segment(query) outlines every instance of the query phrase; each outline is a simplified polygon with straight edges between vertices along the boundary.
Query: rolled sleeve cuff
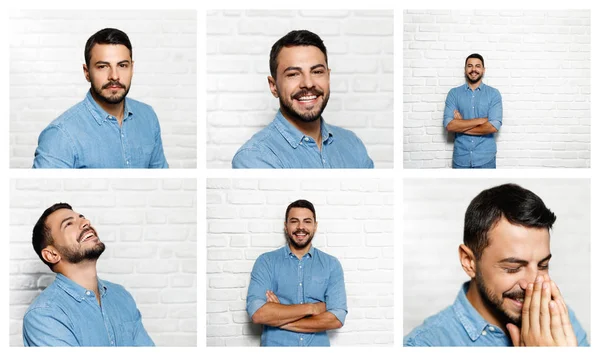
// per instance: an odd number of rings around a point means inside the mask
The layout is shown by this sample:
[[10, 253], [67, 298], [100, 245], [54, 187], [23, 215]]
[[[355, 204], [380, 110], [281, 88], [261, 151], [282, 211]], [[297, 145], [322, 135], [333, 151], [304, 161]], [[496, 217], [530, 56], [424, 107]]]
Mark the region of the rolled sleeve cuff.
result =
[[266, 304], [266, 300], [256, 299], [251, 301], [247, 304], [247, 313], [251, 319], [254, 314], [254, 313], [264, 305]]
[[499, 131], [502, 124], [501, 125], [501, 121], [496, 120], [492, 120], [490, 121], [489, 121], [491, 125], [495, 127], [497, 131], [498, 130]]
[[336, 316], [336, 317], [342, 324], [343, 325], [345, 324], [345, 320], [347, 313], [347, 311], [343, 309], [333, 309], [329, 310], [326, 310], [329, 312]]
[[443, 120], [443, 124], [444, 128], [447, 128], [448, 124], [453, 120], [453, 116], [452, 118], [446, 117]]

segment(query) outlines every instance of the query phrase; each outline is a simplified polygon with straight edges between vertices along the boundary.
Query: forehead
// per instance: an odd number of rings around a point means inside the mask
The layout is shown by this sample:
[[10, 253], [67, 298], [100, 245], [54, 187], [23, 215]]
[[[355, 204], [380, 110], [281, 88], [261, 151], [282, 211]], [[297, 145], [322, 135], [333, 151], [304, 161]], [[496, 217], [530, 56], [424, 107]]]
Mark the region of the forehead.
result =
[[90, 55], [90, 59], [92, 63], [99, 61], [114, 61], [131, 60], [130, 50], [125, 45], [117, 44], [96, 44], [91, 48]]
[[509, 257], [513, 257], [528, 261], [535, 262], [547, 257], [550, 253], [550, 235], [547, 228], [534, 228], [511, 224], [503, 217], [488, 233], [489, 245], [484, 249], [482, 258], [486, 256], [495, 262]]
[[76, 217], [80, 215], [72, 210], [64, 208], [59, 210], [55, 211], [48, 216], [46, 220], [46, 226], [52, 230], [60, 228], [60, 226], [63, 220], [69, 217]]
[[323, 52], [318, 48], [314, 46], [293, 46], [289, 47], [283, 47], [277, 56], [278, 70], [283, 70], [291, 66], [298, 67], [309, 67], [319, 64], [326, 65], [325, 56]]
[[307, 219], [308, 218], [312, 219], [314, 218], [313, 214], [311, 210], [307, 208], [293, 207], [295, 208], [291, 208], [288, 214], [288, 220], [294, 218], [301, 220]]
[[469, 58], [466, 63], [466, 65], [474, 65], [472, 66], [478, 65], [482, 65], [482, 61], [480, 59], [476, 58]]

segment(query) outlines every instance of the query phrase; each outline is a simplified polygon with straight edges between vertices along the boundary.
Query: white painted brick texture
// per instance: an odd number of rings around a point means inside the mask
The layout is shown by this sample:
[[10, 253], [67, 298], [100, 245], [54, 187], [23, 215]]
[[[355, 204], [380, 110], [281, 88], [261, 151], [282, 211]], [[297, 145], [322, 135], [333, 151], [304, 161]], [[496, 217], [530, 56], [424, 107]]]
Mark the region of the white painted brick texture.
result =
[[283, 229], [285, 210], [290, 203], [298, 199], [307, 199], [315, 205], [319, 226], [313, 242], [316, 247], [338, 258], [344, 269], [348, 308], [346, 323], [341, 329], [329, 332], [331, 345], [393, 345], [394, 333], [394, 267], [393, 254], [387, 252], [394, 250], [392, 180], [296, 180], [250, 180], [208, 179], [207, 184], [207, 346], [260, 345], [261, 327], [252, 324], [245, 310], [247, 290], [253, 265], [259, 254], [277, 249], [285, 244]]
[[484, 57], [486, 70], [483, 82], [499, 89], [503, 100], [503, 125], [496, 137], [498, 149], [497, 164], [498, 168], [573, 168], [590, 167], [591, 123], [590, 99], [591, 53], [590, 10], [527, 11], [487, 10], [481, 11], [405, 10], [403, 20], [404, 32], [403, 51], [404, 65], [403, 160], [405, 168], [442, 168], [451, 166], [453, 135], [446, 132], [442, 122], [446, 95], [451, 88], [464, 84], [464, 61], [470, 53], [479, 53]]
[[403, 328], [404, 336], [425, 320], [453, 303], [463, 282], [470, 280], [459, 264], [458, 247], [463, 240], [464, 214], [471, 200], [484, 189], [506, 183], [516, 183], [540, 196], [548, 208], [556, 214], [557, 219], [551, 232], [551, 250], [550, 275], [557, 283], [567, 303], [573, 310], [590, 339], [591, 312], [590, 215], [590, 181], [586, 179], [517, 179], [513, 180], [483, 179], [405, 179], [403, 192], [404, 198], [403, 267], [404, 313]]
[[197, 12], [186, 10], [91, 11], [87, 10], [26, 10], [11, 12], [9, 23], [10, 63], [10, 168], [31, 168], [39, 134], [53, 120], [73, 105], [83, 100], [90, 86], [83, 76], [84, 49], [87, 39], [98, 30], [108, 27], [118, 28], [128, 34], [133, 46], [134, 73], [129, 97], [143, 102], [153, 107], [159, 119], [166, 158], [171, 168], [195, 168], [197, 164], [197, 108], [196, 65]]
[[393, 42], [394, 22], [392, 10], [326, 11], [261, 10], [229, 11], [207, 11], [207, 166], [211, 168], [230, 168], [233, 155], [250, 137], [272, 121], [279, 107], [279, 101], [270, 94], [267, 79], [269, 72], [269, 53], [272, 45], [291, 30], [306, 29], [318, 34], [323, 40], [328, 52], [328, 58], [331, 71], [331, 96], [323, 116], [327, 122], [354, 131], [364, 143], [377, 168], [391, 168], [393, 164], [393, 59], [394, 53]]
[[10, 307], [10, 346], [22, 346], [22, 318], [28, 306], [40, 292], [54, 280], [54, 274], [38, 257], [31, 245], [31, 235], [34, 224], [46, 208], [57, 202], [66, 202], [89, 219], [106, 245], [106, 250], [98, 261], [98, 273], [100, 278], [123, 285], [133, 296], [142, 315], [144, 326], [157, 346], [196, 346], [197, 334], [197, 274], [196, 179], [164, 179], [127, 179], [49, 180], [13, 179], [10, 183]]

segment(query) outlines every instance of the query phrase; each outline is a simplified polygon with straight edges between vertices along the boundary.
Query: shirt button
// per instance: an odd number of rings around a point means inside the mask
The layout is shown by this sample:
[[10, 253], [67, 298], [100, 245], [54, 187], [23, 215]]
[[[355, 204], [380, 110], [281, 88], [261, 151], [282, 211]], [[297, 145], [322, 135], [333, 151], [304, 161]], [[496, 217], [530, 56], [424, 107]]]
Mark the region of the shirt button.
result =
[[308, 139], [310, 138], [306, 137], [303, 139], [308, 142], [310, 140]]
[[299, 283], [300, 286], [302, 286], [302, 283]]
[[303, 341], [303, 338], [301, 336], [300, 341]]
[[91, 293], [90, 291], [87, 291], [86, 294], [87, 295], [89, 296]]
[[488, 331], [494, 332], [495, 331], [494, 327], [490, 326], [488, 329], [490, 330]]
[[129, 164], [129, 161], [126, 161], [127, 164]]
[[488, 335], [487, 334], [487, 333], [484, 329], [482, 332], [483, 337], [484, 336]]

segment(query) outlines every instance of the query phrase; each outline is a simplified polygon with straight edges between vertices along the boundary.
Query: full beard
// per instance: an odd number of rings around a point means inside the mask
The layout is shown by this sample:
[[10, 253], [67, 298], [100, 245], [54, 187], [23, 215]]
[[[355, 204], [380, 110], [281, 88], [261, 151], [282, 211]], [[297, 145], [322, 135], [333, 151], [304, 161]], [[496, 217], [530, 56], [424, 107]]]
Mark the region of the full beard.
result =
[[76, 249], [66, 248], [55, 246], [63, 258], [70, 263], [75, 264], [85, 261], [90, 261], [97, 260], [101, 256], [105, 249], [105, 243], [99, 242], [94, 246], [85, 250], [80, 249]]
[[521, 325], [521, 313], [517, 316], [511, 315], [502, 305], [504, 298], [523, 298], [525, 293], [510, 292], [510, 291], [503, 293], [503, 297], [499, 299], [494, 294], [486, 285], [482, 275], [480, 273], [480, 269], [477, 267], [476, 276], [476, 284], [480, 295], [484, 303], [488, 308], [497, 318], [505, 323], [509, 322], [519, 326]]
[[474, 79], [471, 79], [470, 75], [466, 73], [465, 74], [465, 78], [470, 84], [474, 84], [478, 82], [483, 79], [483, 74], [481, 74]]
[[[289, 244], [296, 249], [302, 249], [309, 245], [312, 241], [314, 235], [308, 234], [307, 232], [307, 237], [304, 242], [299, 243], [294, 240], [293, 236], [286, 231], [285, 232], [286, 238]], [[298, 230], [293, 233], [299, 232]]]
[[[100, 87], [96, 87], [92, 83], [91, 88], [96, 95], [97, 98], [108, 104], [118, 104], [122, 102], [128, 94], [130, 87], [126, 87], [126, 86], [118, 82], [109, 82]], [[113, 85], [117, 85], [126, 90], [121, 94], [116, 94], [108, 96], [103, 94], [103, 90]]]
[[279, 97], [280, 109], [286, 116], [298, 121], [307, 122], [314, 122], [320, 118], [327, 105], [329, 98], [329, 94], [323, 96], [323, 100], [320, 107], [315, 107], [311, 110], [301, 113], [297, 111], [293, 108], [293, 100], [306, 94], [311, 93], [318, 96], [323, 95], [324, 91], [314, 90], [312, 91], [304, 91], [297, 93], [292, 96], [292, 100], [284, 100], [281, 96]]

